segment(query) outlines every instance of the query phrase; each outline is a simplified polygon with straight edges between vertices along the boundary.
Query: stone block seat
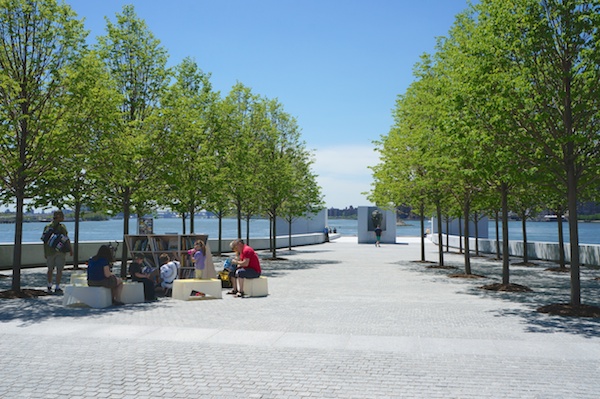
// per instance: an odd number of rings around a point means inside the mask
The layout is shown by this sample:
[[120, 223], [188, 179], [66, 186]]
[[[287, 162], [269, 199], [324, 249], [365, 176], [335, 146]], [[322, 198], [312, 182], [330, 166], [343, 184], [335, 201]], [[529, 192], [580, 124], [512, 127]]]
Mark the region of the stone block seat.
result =
[[75, 306], [86, 305], [93, 308], [105, 308], [112, 305], [112, 297], [110, 289], [102, 287], [90, 287], [86, 285], [67, 285], [64, 290], [63, 301], [63, 306]]
[[121, 293], [121, 301], [126, 304], [141, 303], [145, 301], [144, 294], [144, 285], [142, 282], [126, 281], [123, 284], [123, 289]]
[[191, 296], [191, 291], [199, 291], [213, 298], [222, 298], [222, 291], [221, 280], [217, 279], [178, 279], [173, 282], [172, 297], [174, 299], [184, 300], [197, 299]]
[[244, 279], [244, 295], [251, 297], [264, 297], [268, 295], [268, 281], [267, 277], [261, 276], [259, 278], [251, 279]]

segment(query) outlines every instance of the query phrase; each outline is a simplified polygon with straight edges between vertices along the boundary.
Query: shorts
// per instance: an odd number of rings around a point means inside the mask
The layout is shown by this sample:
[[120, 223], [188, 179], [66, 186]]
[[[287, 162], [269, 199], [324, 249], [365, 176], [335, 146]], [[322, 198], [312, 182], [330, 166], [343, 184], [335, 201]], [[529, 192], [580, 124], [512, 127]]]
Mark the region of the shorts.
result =
[[199, 269], [194, 269], [195, 275], [195, 279], [202, 279], [202, 276], [203, 270]]
[[115, 275], [111, 275], [111, 276], [103, 280], [95, 281], [97, 280], [88, 280], [88, 286], [96, 286], [108, 288], [114, 288], [118, 286], [118, 281], [116, 276]]
[[66, 261], [66, 253], [57, 252], [56, 253], [51, 255], [47, 257], [46, 262], [49, 271], [53, 272], [55, 268], [59, 271], [63, 271]]
[[236, 270], [235, 275], [236, 278], [246, 278], [251, 279], [260, 277], [260, 273], [255, 270], [256, 269], [248, 268], [240, 268]]

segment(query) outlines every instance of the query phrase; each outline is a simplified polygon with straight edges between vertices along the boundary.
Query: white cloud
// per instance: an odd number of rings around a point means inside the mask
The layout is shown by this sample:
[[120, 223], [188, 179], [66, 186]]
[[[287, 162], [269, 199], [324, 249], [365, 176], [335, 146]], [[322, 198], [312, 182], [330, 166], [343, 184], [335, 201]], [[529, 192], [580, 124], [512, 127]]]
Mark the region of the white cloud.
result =
[[355, 207], [360, 206], [372, 205], [361, 192], [371, 191], [372, 171], [367, 167], [376, 165], [380, 160], [372, 145], [344, 145], [332, 147], [322, 148], [315, 150], [315, 157], [314, 172], [318, 175], [317, 182], [322, 188], [325, 202], [327, 207], [344, 208], [351, 205]]

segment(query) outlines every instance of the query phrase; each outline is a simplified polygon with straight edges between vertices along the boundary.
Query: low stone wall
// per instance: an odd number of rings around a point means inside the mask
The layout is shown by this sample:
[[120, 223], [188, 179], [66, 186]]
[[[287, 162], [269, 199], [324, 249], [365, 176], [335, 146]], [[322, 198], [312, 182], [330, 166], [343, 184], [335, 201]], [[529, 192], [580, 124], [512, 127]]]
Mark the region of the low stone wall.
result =
[[[45, 266], [45, 260], [43, 250], [43, 243], [22, 243], [22, 268]], [[319, 244], [325, 242], [325, 235], [322, 233], [313, 233], [309, 234], [304, 234], [292, 235], [292, 247]], [[99, 246], [108, 244], [108, 241], [87, 241], [79, 243], [79, 259], [80, 263], [85, 263], [85, 261], [96, 254]], [[0, 270], [5, 270], [12, 269], [13, 261], [13, 244], [0, 244]], [[269, 249], [269, 237], [265, 238], [251, 238], [249, 244], [256, 250], [262, 250]], [[289, 241], [288, 236], [277, 236], [276, 243], [277, 248], [287, 248]], [[222, 239], [221, 246], [221, 252], [226, 253], [231, 252], [229, 245], [233, 238]], [[217, 253], [218, 239], [209, 239], [208, 242], [212, 252]], [[117, 260], [120, 260], [123, 241], [110, 241], [114, 244], [115, 242], [119, 242], [119, 248], [117, 252]], [[67, 255], [67, 263], [72, 263], [72, 258]]]
[[[560, 253], [558, 243], [538, 242], [528, 242], [527, 245], [529, 259], [545, 260], [558, 262]], [[579, 246], [580, 252], [580, 263], [583, 265], [591, 265], [600, 266], [600, 245], [583, 244]], [[497, 253], [495, 240], [485, 239], [478, 239], [479, 251], [483, 253]], [[509, 256], [523, 257], [524, 251], [524, 243], [521, 241], [509, 241]], [[458, 236], [448, 236], [449, 246], [453, 248], [459, 248], [460, 241]], [[565, 256], [566, 262], [570, 262], [570, 245], [565, 242]], [[471, 252], [475, 252], [475, 239], [470, 237], [469, 242]], [[438, 235], [431, 235], [430, 237], [433, 242], [437, 244]], [[501, 240], [499, 245], [502, 246]], [[460, 240], [464, 240], [463, 236]], [[443, 239], [446, 240], [446, 235]]]

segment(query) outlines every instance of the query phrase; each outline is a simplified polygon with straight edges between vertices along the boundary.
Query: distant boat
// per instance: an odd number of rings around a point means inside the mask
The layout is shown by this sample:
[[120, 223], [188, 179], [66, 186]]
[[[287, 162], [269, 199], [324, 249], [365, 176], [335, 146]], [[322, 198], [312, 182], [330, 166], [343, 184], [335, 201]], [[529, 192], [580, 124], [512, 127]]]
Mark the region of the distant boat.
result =
[[[556, 221], [558, 220], [558, 216], [554, 214], [548, 214], [550, 215], [546, 215], [543, 217], [543, 221], [547, 221], [549, 222]], [[566, 216], [563, 215], [562, 217], [562, 221], [564, 222], [568, 220]]]

